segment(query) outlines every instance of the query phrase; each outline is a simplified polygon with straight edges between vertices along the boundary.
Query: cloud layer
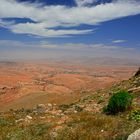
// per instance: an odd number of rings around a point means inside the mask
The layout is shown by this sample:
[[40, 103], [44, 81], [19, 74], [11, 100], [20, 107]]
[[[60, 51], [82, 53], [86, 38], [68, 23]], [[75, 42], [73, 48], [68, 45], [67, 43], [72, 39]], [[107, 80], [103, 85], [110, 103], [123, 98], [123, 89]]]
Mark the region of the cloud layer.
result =
[[[33, 59], [44, 58], [59, 58], [64, 56], [67, 57], [80, 57], [84, 56], [95, 57], [104, 57], [102, 56], [109, 57], [122, 57], [131, 58], [133, 55], [133, 58], [138, 58], [140, 59], [139, 55], [139, 51], [134, 49], [135, 48], [123, 47], [118, 45], [114, 45], [96, 44], [91, 44], [75, 43], [71, 43], [55, 44], [44, 41], [28, 43], [29, 42], [24, 43], [19, 41], [5, 40], [0, 40], [0, 49], [3, 48], [3, 51], [0, 51], [0, 58], [4, 58], [8, 59], [8, 58], [12, 59], [16, 58], [25, 58], [25, 56], [29, 58], [30, 58], [30, 55]], [[22, 57], [20, 55], [21, 53], [24, 57]]]
[[[90, 33], [94, 31], [94, 29], [76, 29], [76, 27], [82, 24], [91, 25], [97, 25], [103, 22], [111, 20], [128, 16], [133, 15], [140, 14], [140, 2], [134, 0], [133, 2], [129, 0], [118, 0], [111, 3], [102, 4], [89, 7], [85, 5], [88, 4], [95, 2], [97, 0], [76, 0], [76, 2], [78, 6], [74, 7], [59, 6], [44, 6], [40, 4], [36, 3], [32, 4], [26, 3], [20, 3], [14, 0], [0, 0], [0, 26], [10, 29], [12, 32], [22, 34], [29, 34], [38, 36], [43, 37], [60, 37], [73, 35], [80, 34], [85, 34]], [[3, 18], [26, 18], [30, 19], [35, 22], [33, 22], [17, 23], [16, 21], [12, 20], [9, 22], [3, 20]], [[62, 27], [60, 28], [57, 27]]]

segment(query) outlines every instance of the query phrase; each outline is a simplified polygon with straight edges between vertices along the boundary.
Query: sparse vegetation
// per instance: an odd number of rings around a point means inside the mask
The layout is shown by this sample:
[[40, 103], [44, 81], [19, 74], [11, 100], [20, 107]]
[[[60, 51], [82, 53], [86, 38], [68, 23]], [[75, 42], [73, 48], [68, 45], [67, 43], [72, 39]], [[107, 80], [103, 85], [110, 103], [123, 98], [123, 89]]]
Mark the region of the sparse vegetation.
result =
[[68, 122], [66, 127], [63, 128], [58, 134], [58, 140], [127, 140], [128, 135], [132, 132], [139, 128], [140, 124], [140, 123], [138, 123], [130, 121], [127, 120], [126, 117], [116, 116], [109, 116], [102, 114], [94, 114], [81, 112], [77, 114], [74, 114], [70, 117], [72, 117], [72, 121]]
[[51, 140], [51, 138], [49, 134], [49, 127], [51, 127], [47, 124], [34, 124], [26, 126], [25, 125], [21, 125], [21, 126], [17, 124], [18, 125], [11, 126], [7, 127], [9, 126], [5, 126], [1, 131], [0, 138], [0, 140]]
[[137, 122], [140, 122], [140, 109], [136, 109], [138, 110], [134, 110], [129, 114], [128, 118], [129, 120], [133, 120]]

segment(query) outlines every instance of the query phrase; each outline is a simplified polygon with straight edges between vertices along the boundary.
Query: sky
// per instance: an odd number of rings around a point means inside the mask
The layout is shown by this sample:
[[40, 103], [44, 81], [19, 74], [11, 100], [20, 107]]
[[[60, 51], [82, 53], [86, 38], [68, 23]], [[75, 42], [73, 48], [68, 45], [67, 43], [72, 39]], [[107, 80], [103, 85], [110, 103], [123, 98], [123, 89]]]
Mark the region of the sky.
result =
[[136, 59], [140, 59], [140, 0], [0, 0], [0, 60], [27, 59], [44, 59], [48, 58], [85, 57], [107, 57]]

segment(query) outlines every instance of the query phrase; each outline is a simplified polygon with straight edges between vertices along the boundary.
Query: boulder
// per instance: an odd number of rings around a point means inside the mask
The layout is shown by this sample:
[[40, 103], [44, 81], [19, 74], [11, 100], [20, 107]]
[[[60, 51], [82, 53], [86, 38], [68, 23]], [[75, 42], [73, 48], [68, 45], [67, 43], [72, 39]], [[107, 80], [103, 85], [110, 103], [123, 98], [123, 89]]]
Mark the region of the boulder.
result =
[[135, 72], [135, 77], [140, 76], [140, 67], [136, 73]]
[[127, 140], [140, 140], [140, 129], [137, 130], [133, 133], [129, 135]]

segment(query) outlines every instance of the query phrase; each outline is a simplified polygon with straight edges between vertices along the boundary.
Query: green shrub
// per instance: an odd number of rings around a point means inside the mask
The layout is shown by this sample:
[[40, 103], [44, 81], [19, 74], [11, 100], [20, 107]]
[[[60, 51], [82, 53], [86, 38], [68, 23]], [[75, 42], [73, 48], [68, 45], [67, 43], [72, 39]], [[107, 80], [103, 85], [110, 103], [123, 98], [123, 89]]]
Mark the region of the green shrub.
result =
[[9, 125], [9, 121], [5, 119], [0, 117], [0, 127], [3, 127]]
[[104, 112], [108, 113], [106, 114], [110, 114], [114, 115], [120, 112], [123, 112], [131, 108], [132, 101], [133, 99], [132, 95], [131, 95], [126, 91], [120, 91], [116, 93], [110, 98], [108, 105], [104, 108]]
[[70, 106], [71, 105], [65, 104], [61, 104], [60, 106], [59, 104], [59, 109], [63, 111], [63, 112], [67, 110]]
[[75, 110], [79, 112], [83, 111], [83, 108], [79, 107], [81, 106], [76, 105], [75, 108]]
[[98, 101], [97, 104], [100, 104], [104, 102], [104, 100], [103, 96], [100, 96]]
[[140, 122], [140, 109], [132, 111], [128, 117], [129, 120], [133, 120], [137, 122]]

